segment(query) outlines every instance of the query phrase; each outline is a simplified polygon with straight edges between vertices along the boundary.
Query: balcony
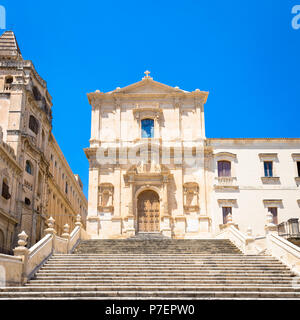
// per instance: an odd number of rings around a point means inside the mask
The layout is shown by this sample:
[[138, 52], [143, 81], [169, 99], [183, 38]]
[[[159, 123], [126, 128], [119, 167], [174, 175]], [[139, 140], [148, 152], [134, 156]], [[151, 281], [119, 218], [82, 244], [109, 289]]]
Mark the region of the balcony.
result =
[[215, 180], [214, 189], [220, 191], [234, 191], [239, 189], [239, 187], [237, 184], [237, 178], [235, 177], [216, 177]]
[[265, 184], [280, 184], [280, 178], [278, 177], [270, 177], [264, 176], [266, 177], [261, 177], [262, 183]]
[[300, 239], [299, 224], [298, 218], [292, 218], [288, 220], [288, 221], [280, 223], [278, 226], [278, 235], [283, 237], [289, 240], [292, 239]]

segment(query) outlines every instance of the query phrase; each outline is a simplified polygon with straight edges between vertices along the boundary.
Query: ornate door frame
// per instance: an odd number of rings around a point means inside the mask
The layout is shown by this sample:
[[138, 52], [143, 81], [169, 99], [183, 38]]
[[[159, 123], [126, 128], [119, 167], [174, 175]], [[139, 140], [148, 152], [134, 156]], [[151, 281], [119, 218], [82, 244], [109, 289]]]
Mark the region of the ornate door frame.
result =
[[161, 232], [161, 220], [163, 209], [162, 203], [163, 203], [161, 195], [161, 190], [160, 188], [155, 186], [151, 186], [147, 185], [148, 186], [143, 186], [139, 188], [138, 189], [135, 193], [134, 199], [134, 203], [135, 211], [134, 209], [135, 215], [135, 228], [136, 232], [139, 232], [138, 227], [138, 198], [141, 193], [145, 191], [153, 191], [158, 194], [159, 199], [160, 207], [159, 205], [160, 210], [159, 223], [159, 231], [157, 232]]

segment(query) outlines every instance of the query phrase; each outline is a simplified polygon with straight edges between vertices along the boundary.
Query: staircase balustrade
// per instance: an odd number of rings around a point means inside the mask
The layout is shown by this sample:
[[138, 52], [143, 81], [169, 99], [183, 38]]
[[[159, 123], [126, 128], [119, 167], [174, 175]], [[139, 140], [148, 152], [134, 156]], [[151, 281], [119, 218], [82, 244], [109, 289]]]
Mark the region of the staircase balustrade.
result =
[[35, 273], [54, 253], [65, 254], [71, 253], [77, 245], [80, 240], [87, 240], [88, 236], [82, 226], [80, 219], [82, 218], [78, 214], [76, 221], [76, 226], [68, 238], [66, 235], [66, 227], [65, 232], [62, 237], [58, 236], [54, 228], [54, 220], [51, 216], [47, 221], [48, 227], [45, 231], [45, 236], [38, 242], [29, 249], [26, 247], [28, 235], [23, 231], [18, 235], [19, 239], [18, 244], [19, 246], [14, 249], [14, 256], [9, 256], [4, 254], [0, 254], [0, 267], [2, 271], [1, 274], [1, 286], [13, 286], [25, 284]]

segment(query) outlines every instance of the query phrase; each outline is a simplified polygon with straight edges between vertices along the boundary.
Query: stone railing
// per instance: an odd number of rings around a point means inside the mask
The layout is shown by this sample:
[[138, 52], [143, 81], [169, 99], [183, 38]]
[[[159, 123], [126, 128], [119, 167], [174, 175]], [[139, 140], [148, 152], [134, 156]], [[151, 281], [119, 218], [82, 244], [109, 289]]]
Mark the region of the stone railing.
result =
[[266, 236], [253, 238], [251, 228], [248, 228], [246, 235], [235, 228], [230, 214], [228, 217], [228, 223], [224, 229], [216, 235], [216, 238], [221, 239], [228, 239], [234, 243], [244, 254], [249, 255], [265, 253], [273, 256], [289, 267], [299, 278], [300, 274], [300, 248], [289, 241], [278, 235], [278, 227], [272, 222], [273, 218], [272, 214], [268, 211], [265, 229]]
[[71, 253], [78, 244], [81, 239], [88, 239], [88, 236], [86, 232], [82, 227], [80, 214], [78, 215], [76, 220], [75, 227], [71, 234], [69, 234], [69, 227], [66, 223], [64, 227], [64, 232], [61, 236], [57, 236], [54, 227], [55, 220], [51, 217], [47, 220], [48, 227], [45, 231], [45, 235], [42, 239], [29, 249], [26, 246], [28, 237], [23, 230], [18, 236], [18, 245], [14, 250], [14, 256], [0, 254], [0, 286], [11, 286], [22, 285], [28, 281], [36, 272], [49, 258], [54, 253], [64, 254]]
[[249, 227], [246, 235], [244, 234], [235, 227], [235, 225], [232, 220], [232, 216], [230, 213], [227, 218], [227, 223], [224, 227], [222, 231], [216, 235], [217, 240], [218, 239], [228, 239], [238, 247], [243, 253], [247, 255], [256, 254], [254, 243], [255, 240], [252, 235], [252, 231]]
[[270, 233], [267, 237], [267, 244], [268, 252], [290, 268], [297, 276], [300, 276], [300, 248], [289, 241], [280, 236], [279, 236], [275, 233]]

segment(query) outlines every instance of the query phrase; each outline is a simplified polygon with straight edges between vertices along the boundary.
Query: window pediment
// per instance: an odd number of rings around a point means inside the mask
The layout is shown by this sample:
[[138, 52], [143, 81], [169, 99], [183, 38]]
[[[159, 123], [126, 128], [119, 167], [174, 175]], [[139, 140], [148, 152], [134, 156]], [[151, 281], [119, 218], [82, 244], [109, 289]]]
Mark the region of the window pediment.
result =
[[267, 207], [283, 207], [283, 203], [281, 199], [264, 199], [263, 202], [264, 206]]
[[278, 154], [276, 153], [259, 153], [259, 156], [260, 160], [265, 161], [273, 161], [278, 160]]
[[222, 206], [227, 206], [231, 207], [229, 206], [236, 207], [237, 205], [237, 200], [235, 199], [219, 199], [217, 200], [219, 205], [219, 206], [224, 207]]
[[133, 112], [135, 119], [140, 120], [138, 119], [149, 118], [156, 119], [158, 120], [162, 118], [163, 112], [161, 107], [160, 109], [159, 103], [145, 103], [141, 104], [136, 104], [135, 108], [133, 108]]
[[214, 155], [214, 157], [218, 160], [224, 160], [233, 161], [237, 159], [237, 155], [233, 153], [227, 152], [219, 152]]

